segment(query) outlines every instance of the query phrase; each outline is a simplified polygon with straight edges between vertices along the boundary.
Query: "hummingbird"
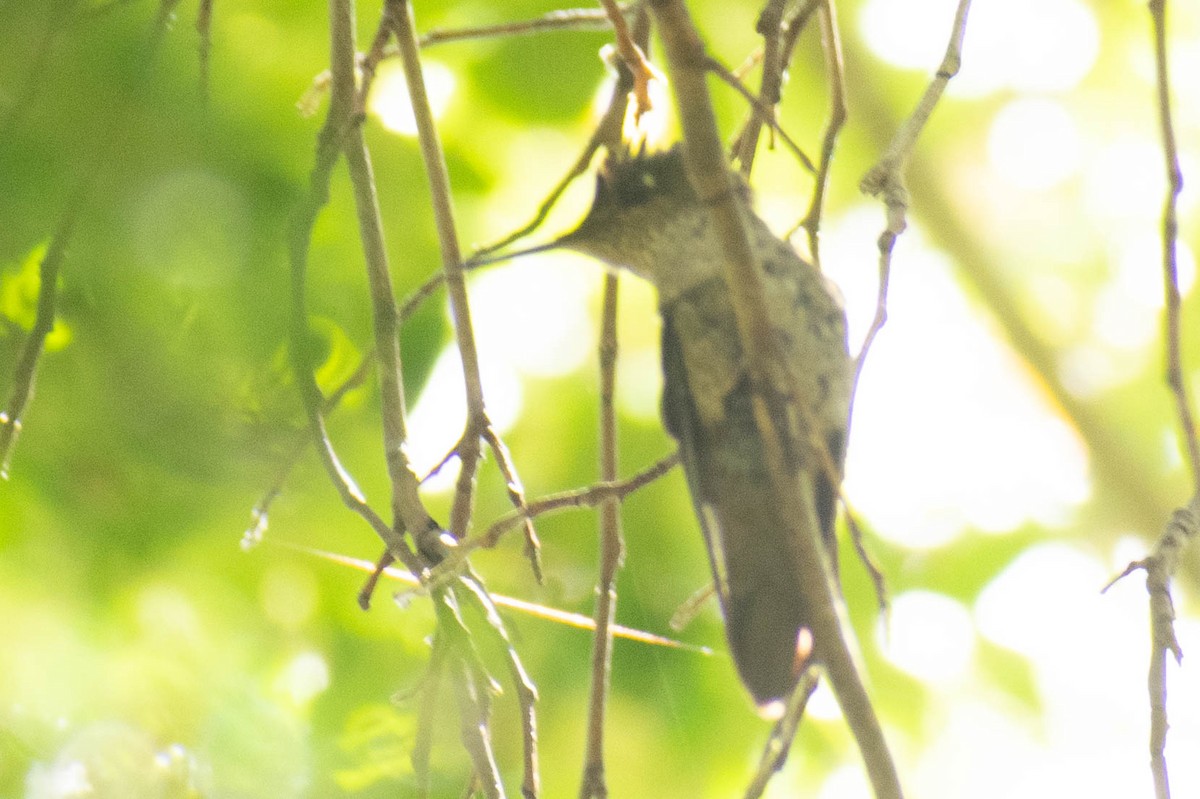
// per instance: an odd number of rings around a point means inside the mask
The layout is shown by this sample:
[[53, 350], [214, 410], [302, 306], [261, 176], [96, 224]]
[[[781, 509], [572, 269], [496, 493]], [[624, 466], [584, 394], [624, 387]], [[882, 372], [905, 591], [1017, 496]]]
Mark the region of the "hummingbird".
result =
[[[763, 715], [776, 716], [814, 653], [809, 610], [797, 572], [792, 530], [776, 501], [753, 408], [753, 394], [730, 293], [722, 271], [723, 248], [712, 223], [711, 212], [689, 180], [680, 146], [654, 153], [610, 155], [599, 170], [592, 207], [578, 227], [554, 241], [524, 252], [568, 248], [639, 276], [655, 285], [662, 324], [662, 415], [666, 431], [678, 442], [682, 465], [705, 542], [730, 650], [741, 679]], [[817, 531], [832, 564], [834, 560], [836, 507], [847, 433], [853, 370], [848, 351], [844, 310], [836, 287], [767, 226], [751, 209], [749, 189], [739, 181], [739, 191], [774, 330], [787, 363], [771, 366], [790, 370], [811, 407], [791, 409], [784, 391], [769, 392], [768, 404], [782, 436], [785, 469], [810, 471]], [[814, 451], [813, 440], [824, 445], [825, 453]]]

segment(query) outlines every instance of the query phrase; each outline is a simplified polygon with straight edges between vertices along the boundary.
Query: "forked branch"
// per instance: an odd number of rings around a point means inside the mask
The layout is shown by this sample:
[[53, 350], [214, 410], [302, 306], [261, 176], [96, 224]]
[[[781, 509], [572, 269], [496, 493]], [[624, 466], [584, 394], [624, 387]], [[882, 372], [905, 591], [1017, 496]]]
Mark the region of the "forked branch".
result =
[[[781, 443], [785, 438], [769, 410], [766, 389], [777, 381], [799, 409], [813, 407], [792, 370], [772, 369], [772, 364], [784, 363], [778, 338], [771, 326], [761, 279], [743, 215], [731, 181], [705, 79], [706, 53], [683, 0], [651, 0], [650, 6], [658, 22], [667, 54], [685, 145], [685, 157], [698, 194], [709, 205], [717, 235], [723, 246], [724, 278], [730, 294], [748, 373], [755, 421], [764, 449], [765, 466], [782, 516], [791, 526], [789, 539], [793, 542], [800, 585], [805, 587], [810, 626], [820, 659], [859, 748], [877, 799], [899, 799], [902, 795], [899, 779], [878, 720], [853, 659], [837, 611], [822, 543], [807, 531], [819, 529], [811, 497], [815, 496], [812, 473], [803, 471], [793, 476], [785, 466]], [[825, 451], [819, 442], [812, 451]]]
[[864, 193], [881, 197], [886, 209], [886, 225], [878, 240], [879, 258], [879, 281], [875, 315], [857, 356], [855, 375], [855, 388], [872, 344], [886, 322], [888, 286], [890, 278], [892, 253], [897, 238], [907, 227], [908, 192], [904, 180], [904, 172], [918, 138], [950, 81], [960, 68], [970, 0], [959, 0], [948, 45], [942, 62], [914, 110], [897, 131], [881, 159], [862, 179], [860, 186]]
[[1148, 693], [1151, 723], [1149, 744], [1150, 766], [1157, 799], [1170, 799], [1170, 788], [1166, 754], [1166, 738], [1168, 729], [1166, 667], [1168, 652], [1178, 661], [1183, 657], [1173, 628], [1174, 610], [1169, 587], [1184, 549], [1200, 532], [1200, 453], [1182, 349], [1181, 297], [1178, 278], [1177, 257], [1178, 220], [1177, 202], [1183, 183], [1172, 116], [1167, 45], [1167, 0], [1151, 0], [1148, 6], [1152, 22], [1156, 72], [1156, 93], [1167, 185], [1162, 218], [1162, 256], [1165, 300], [1164, 339], [1167, 384], [1175, 399], [1180, 442], [1193, 483], [1192, 498], [1187, 508], [1176, 510], [1149, 557], [1127, 567], [1125, 575], [1137, 569], [1145, 569], [1151, 620], [1151, 653], [1148, 677]]

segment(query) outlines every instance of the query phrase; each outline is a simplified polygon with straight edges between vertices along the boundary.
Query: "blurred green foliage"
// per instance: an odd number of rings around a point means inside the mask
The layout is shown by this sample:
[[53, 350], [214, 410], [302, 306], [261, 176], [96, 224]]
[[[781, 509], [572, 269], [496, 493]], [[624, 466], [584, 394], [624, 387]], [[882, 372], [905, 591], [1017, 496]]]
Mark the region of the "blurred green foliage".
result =
[[[215, 3], [208, 102], [202, 102], [194, 3], [183, 3], [154, 45], [155, 3], [93, 0], [0, 0], [0, 389], [8, 392], [12, 365], [32, 319], [40, 254], [78, 184], [95, 180], [63, 270], [60, 309], [7, 483], [0, 484], [0, 797], [386, 797], [411, 795], [416, 692], [425, 670], [434, 615], [424, 599], [397, 607], [386, 584], [366, 614], [354, 602], [365, 575], [271, 543], [278, 540], [373, 560], [381, 544], [338, 500], [311, 455], [302, 460], [274, 505], [265, 544], [246, 553], [238, 545], [253, 508], [295, 446], [302, 416], [285, 354], [288, 284], [285, 242], [290, 215], [305, 189], [320, 118], [302, 118], [295, 105], [328, 62], [327, 12], [321, 3]], [[560, 32], [527, 38], [439, 45], [429, 56], [452, 70], [458, 86], [441, 123], [464, 243], [493, 241], [526, 219], [583, 146], [605, 69], [597, 53], [610, 37], [597, 32]], [[680, 636], [719, 649], [713, 657], [619, 641], [614, 652], [608, 771], [613, 796], [736, 796], [770, 730], [752, 712], [725, 654], [719, 619], [710, 607]], [[1136, 379], [1092, 401], [1070, 419], [1090, 446], [1105, 443], [1125, 460], [1096, 464], [1098, 488], [1068, 530], [1027, 526], [998, 537], [969, 531], [941, 549], [915, 550], [867, 536], [894, 593], [921, 586], [969, 604], [1020, 552], [1051, 535], [1087, 536], [1102, 554], [1129, 529], [1148, 536], [1182, 494], [1182, 470], [1159, 452], [1171, 409], [1157, 387], [1157, 360], [1147, 358]], [[656, 633], [708, 575], [681, 475], [673, 474], [630, 498], [622, 511], [628, 552], [620, 580], [619, 621]], [[343, 169], [312, 239], [309, 299], [324, 389], [349, 376], [370, 347], [371, 323], [353, 204]], [[595, 375], [590, 362], [566, 376], [525, 379], [521, 415], [505, 436], [532, 497], [595, 480]], [[541, 758], [547, 797], [574, 794], [580, 775], [590, 660], [589, 634], [506, 612], [517, 647], [540, 689]], [[953, 101], [936, 116], [914, 178], [915, 209], [931, 239], [955, 258], [1013, 259], [969, 219], [971, 208], [935, 165], [978, 158], [979, 132], [999, 99]], [[852, 108], [830, 189], [831, 213], [857, 203], [857, 182], [923, 85], [925, 73], [888, 68], [865, 51], [855, 19], [860, 3], [843, 4]], [[426, 181], [415, 140], [387, 132], [372, 117], [366, 122], [398, 295], [407, 295], [439, 267]], [[541, 518], [547, 585], [534, 584], [514, 536], [474, 559], [492, 590], [590, 614], [597, 543], [591, 512]], [[930, 735], [929, 688], [880, 656], [871, 582], [851, 556], [843, 555], [842, 578], [883, 716], [908, 754]], [[382, 510], [388, 491], [371, 379], [329, 419], [332, 439], [365, 492]], [[821, 55], [811, 32], [802, 41], [783, 118], [795, 136], [815, 150], [825, 115]], [[856, 757], [841, 723], [817, 717], [805, 723], [785, 779], [809, 786]], [[412, 405], [452, 335], [439, 293], [404, 328], [405, 389]], [[713, 51], [732, 64], [754, 47], [757, 3], [695, 2]], [[521, 19], [557, 8], [546, 0], [494, 3], [417, 2], [421, 30]], [[442, 696], [434, 750], [434, 796], [459, 796], [468, 776], [452, 696]], [[1031, 709], [1039, 699], [1025, 659], [989, 643], [976, 654], [982, 681]], [[622, 474], [631, 474], [671, 450], [658, 422], [630, 413], [621, 421]], [[519, 726], [511, 690], [495, 701], [494, 743], [505, 775], [515, 788], [520, 766]], [[503, 483], [490, 460], [480, 474], [476, 530], [509, 510]], [[796, 196], [803, 174], [780, 154], [760, 175], [764, 194]], [[581, 184], [549, 222], [553, 231], [577, 218], [590, 188]], [[745, 114], [740, 99], [721, 91], [716, 97], [727, 131]], [[378, 4], [360, 3], [360, 43], [374, 32]], [[1036, 328], [1036, 307], [1018, 303], [1016, 315]], [[985, 307], [990, 295], [968, 276], [963, 282]], [[445, 514], [445, 493], [429, 497], [434, 513]], [[1114, 494], [1114, 474], [1136, 484]], [[533, 297], [513, 315], [539, 313]], [[1018, 285], [1028, 277], [1014, 267], [1005, 278]]]

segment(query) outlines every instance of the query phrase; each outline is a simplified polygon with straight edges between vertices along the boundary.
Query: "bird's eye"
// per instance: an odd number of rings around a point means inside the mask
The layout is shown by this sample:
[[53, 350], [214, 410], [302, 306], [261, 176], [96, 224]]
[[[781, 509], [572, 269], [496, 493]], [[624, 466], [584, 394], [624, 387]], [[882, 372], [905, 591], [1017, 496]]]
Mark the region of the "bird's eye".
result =
[[629, 174], [615, 186], [617, 198], [620, 204], [625, 207], [637, 206], [648, 202], [654, 195], [659, 186], [658, 177], [650, 172], [640, 170]]

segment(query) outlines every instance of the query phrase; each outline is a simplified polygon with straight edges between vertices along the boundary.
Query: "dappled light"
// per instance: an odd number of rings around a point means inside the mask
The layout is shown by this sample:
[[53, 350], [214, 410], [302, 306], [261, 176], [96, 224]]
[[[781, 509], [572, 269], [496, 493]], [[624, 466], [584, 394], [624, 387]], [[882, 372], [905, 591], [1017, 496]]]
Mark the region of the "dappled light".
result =
[[[1146, 667], [1164, 620], [1145, 583], [1166, 562], [1181, 663], [1163, 649], [1171, 795], [1200, 797], [1200, 579], [1186, 506], [1200, 502], [1181, 406], [1200, 395], [1200, 100], [1200, 5], [1168, 1], [1166, 44], [1181, 185], [1173, 226], [1148, 4], [1020, 0], [972, 5], [957, 75], [944, 62], [959, 0], [687, 1], [708, 56], [691, 76], [667, 55], [680, 42], [654, 2], [645, 73], [628, 71], [603, 2], [568, 12], [556, 2], [151, 3], [0, 0], [0, 796], [33, 799], [263, 799], [500, 796], [637, 796], [898, 797], [880, 786], [878, 752], [862, 757], [863, 703], [875, 715], [906, 796], [926, 799], [1153, 796]], [[840, 485], [836, 552], [812, 535], [818, 581], [841, 590], [828, 618], [848, 638], [843, 672], [809, 616], [788, 627], [774, 709], [804, 707], [795, 740], [760, 717], [733, 601], [787, 617], [793, 597], [776, 578], [758, 596], [740, 588], [763, 574], [795, 577], [796, 536], [729, 535], [730, 521], [789, 519], [788, 531], [819, 529]], [[736, 267], [721, 210], [750, 231], [751, 274], [772, 276], [765, 291], [730, 292], [723, 269]], [[688, 85], [711, 92], [717, 147], [699, 146]], [[821, 413], [834, 416], [852, 373], [855, 384], [845, 460]], [[593, 241], [568, 236], [607, 202], [624, 214]], [[763, 299], [767, 324], [743, 325], [744, 293]], [[406, 72], [418, 58], [429, 103], [413, 102]], [[423, 48], [406, 52], [401, 9], [411, 9]], [[355, 29], [357, 54], [333, 42], [330, 19]], [[846, 709], [846, 670], [861, 677], [865, 701]], [[805, 356], [755, 372], [763, 353]], [[799, 691], [816, 663], [821, 676], [805, 707]], [[503, 261], [500, 255], [553, 242], [562, 247]], [[649, 154], [680, 170], [638, 172]], [[1163, 379], [1178, 344], [1179, 384]]]
[[[396, 62], [387, 62], [380, 67], [371, 99], [370, 108], [387, 130], [407, 136], [414, 136], [418, 130], [408, 94], [404, 72]], [[436, 119], [440, 118], [445, 112], [453, 97], [456, 83], [454, 73], [447, 67], [434, 61], [425, 61], [424, 74], [431, 108]]]

